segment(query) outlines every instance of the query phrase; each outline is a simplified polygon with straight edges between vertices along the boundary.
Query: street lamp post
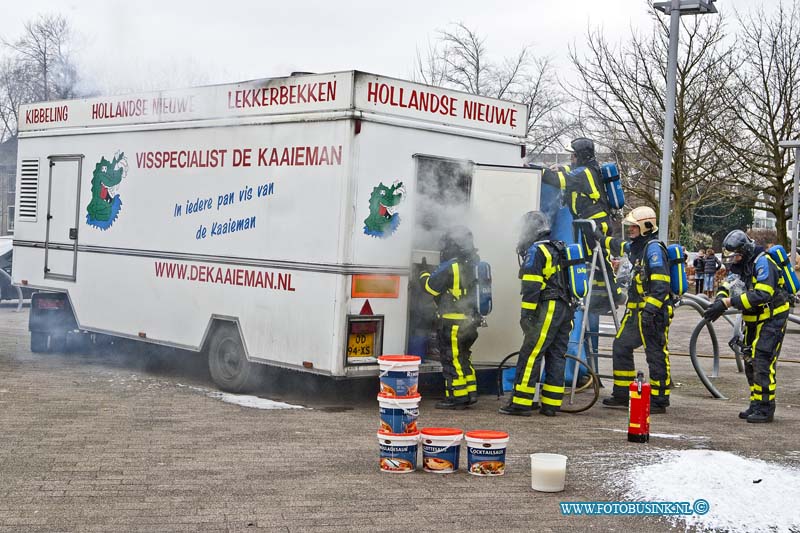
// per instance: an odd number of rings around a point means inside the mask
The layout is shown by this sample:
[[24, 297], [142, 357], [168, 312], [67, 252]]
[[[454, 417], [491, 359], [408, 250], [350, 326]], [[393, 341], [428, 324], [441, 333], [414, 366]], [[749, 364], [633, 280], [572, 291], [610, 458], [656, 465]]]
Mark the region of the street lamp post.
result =
[[780, 147], [795, 150], [795, 156], [793, 180], [792, 209], [792, 213], [791, 228], [792, 232], [791, 237], [791, 258], [792, 266], [796, 265], [798, 233], [797, 223], [798, 221], [798, 190], [800, 186], [800, 140], [786, 140], [778, 142]]
[[674, 119], [676, 100], [677, 58], [680, 20], [680, 15], [693, 14], [716, 13], [717, 11], [713, 4], [714, 0], [668, 0], [652, 4], [656, 10], [670, 15], [669, 47], [668, 52], [666, 108], [664, 133], [661, 183], [659, 195], [659, 239], [663, 242], [668, 243], [669, 236], [668, 229], [670, 206]]

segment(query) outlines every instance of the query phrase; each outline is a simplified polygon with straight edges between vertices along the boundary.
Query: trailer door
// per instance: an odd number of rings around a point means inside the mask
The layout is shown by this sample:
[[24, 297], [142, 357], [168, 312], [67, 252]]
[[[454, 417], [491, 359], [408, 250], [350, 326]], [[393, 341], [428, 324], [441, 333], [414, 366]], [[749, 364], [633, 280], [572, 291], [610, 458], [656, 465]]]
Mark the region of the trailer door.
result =
[[488, 327], [479, 329], [479, 337], [473, 348], [473, 359], [477, 361], [499, 361], [508, 354], [519, 350], [522, 338], [519, 322], [520, 316], [520, 282], [518, 278], [519, 267], [516, 252], [519, 224], [523, 214], [529, 211], [540, 209], [541, 172], [530, 168], [475, 165], [473, 173], [470, 202], [473, 222], [471, 227], [480, 258], [492, 266], [493, 310], [487, 318]]
[[60, 155], [49, 157], [49, 177], [44, 272], [45, 278], [75, 281], [76, 275], [79, 217], [80, 180], [83, 155]]

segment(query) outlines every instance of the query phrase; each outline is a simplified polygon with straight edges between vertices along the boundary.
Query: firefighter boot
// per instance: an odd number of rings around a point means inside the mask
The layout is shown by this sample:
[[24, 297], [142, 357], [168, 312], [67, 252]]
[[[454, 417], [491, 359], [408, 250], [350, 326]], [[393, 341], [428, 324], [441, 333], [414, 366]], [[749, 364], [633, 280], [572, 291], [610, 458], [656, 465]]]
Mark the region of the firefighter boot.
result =
[[611, 396], [602, 400], [603, 405], [607, 407], [613, 407], [628, 408], [629, 403], [627, 398], [622, 398], [615, 396]]
[[740, 412], [738, 416], [741, 419], [747, 419], [750, 415], [754, 413], [756, 408], [756, 405], [753, 401], [746, 410]]
[[502, 414], [510, 415], [515, 416], [521, 416], [528, 417], [532, 415], [532, 410], [521, 406], [516, 405], [512, 402], [510, 402], [505, 405], [499, 408], [498, 412]]
[[550, 417], [554, 417], [556, 416], [557, 408], [553, 406], [547, 405], [542, 405], [540, 409], [540, 413], [545, 416]]
[[478, 396], [476, 392], [469, 392], [468, 395], [468, 405], [473, 405], [477, 403], [478, 401]]
[[650, 409], [650, 414], [665, 414], [667, 405], [651, 404]]
[[447, 398], [435, 404], [435, 409], [460, 410], [466, 409], [469, 404], [467, 399], [460, 400], [456, 400], [452, 398]]
[[768, 423], [773, 422], [774, 415], [774, 411], [768, 408], [759, 406], [754, 409], [754, 410], [746, 419], [748, 423]]

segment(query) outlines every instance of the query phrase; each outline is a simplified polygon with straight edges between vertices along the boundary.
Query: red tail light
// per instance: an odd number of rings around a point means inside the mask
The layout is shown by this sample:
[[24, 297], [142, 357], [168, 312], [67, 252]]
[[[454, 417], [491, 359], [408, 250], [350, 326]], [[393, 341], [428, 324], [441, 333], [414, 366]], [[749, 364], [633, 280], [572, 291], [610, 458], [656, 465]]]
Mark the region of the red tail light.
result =
[[39, 298], [37, 301], [37, 309], [64, 309], [65, 301], [61, 299], [49, 299]]

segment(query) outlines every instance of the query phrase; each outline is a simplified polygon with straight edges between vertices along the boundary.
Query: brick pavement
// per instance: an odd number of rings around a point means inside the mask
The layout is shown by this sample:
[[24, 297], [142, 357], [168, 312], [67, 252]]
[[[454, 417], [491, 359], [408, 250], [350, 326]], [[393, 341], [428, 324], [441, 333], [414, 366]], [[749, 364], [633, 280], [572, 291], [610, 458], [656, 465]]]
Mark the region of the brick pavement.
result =
[[[699, 383], [686, 358], [673, 357], [674, 380], [682, 385], [673, 392], [671, 413], [654, 419], [652, 432], [686, 435], [681, 439], [652, 439], [649, 445], [629, 444], [618, 430], [626, 428], [626, 412], [595, 407], [584, 414], [522, 419], [497, 416], [498, 399], [484, 394], [476, 409], [455, 413], [435, 411], [431, 393], [422, 401], [421, 425], [508, 430], [511, 435], [507, 475], [499, 478], [477, 478], [463, 473], [439, 476], [421, 472], [396, 477], [377, 471], [377, 409], [374, 383], [314, 384], [314, 380], [298, 381], [285, 372], [262, 396], [307, 405], [313, 409], [264, 411], [239, 407], [210, 398], [204, 392], [213, 388], [198, 356], [177, 352], [161, 356], [162, 366], [153, 369], [123, 347], [109, 347], [92, 354], [44, 355], [28, 351], [27, 312], [15, 313], [12, 305], [0, 304], [0, 531], [454, 531], [614, 531], [645, 528], [649, 531], [670, 531], [669, 523], [653, 518], [562, 517], [559, 500], [612, 500], [618, 497], [604, 482], [635, 462], [643, 451], [705, 447], [794, 464], [800, 462], [797, 438], [800, 422], [800, 363], [780, 365], [778, 418], [765, 439], [765, 427], [745, 424], [735, 418], [747, 395], [743, 376], [735, 373], [732, 361], [723, 361], [723, 377], [716, 381], [731, 401], [712, 400]], [[528, 454], [538, 451], [562, 452], [570, 457], [567, 491], [556, 495], [531, 492]], [[694, 319], [679, 317], [671, 338], [677, 352]], [[798, 343], [790, 338], [784, 354], [797, 360]]]

